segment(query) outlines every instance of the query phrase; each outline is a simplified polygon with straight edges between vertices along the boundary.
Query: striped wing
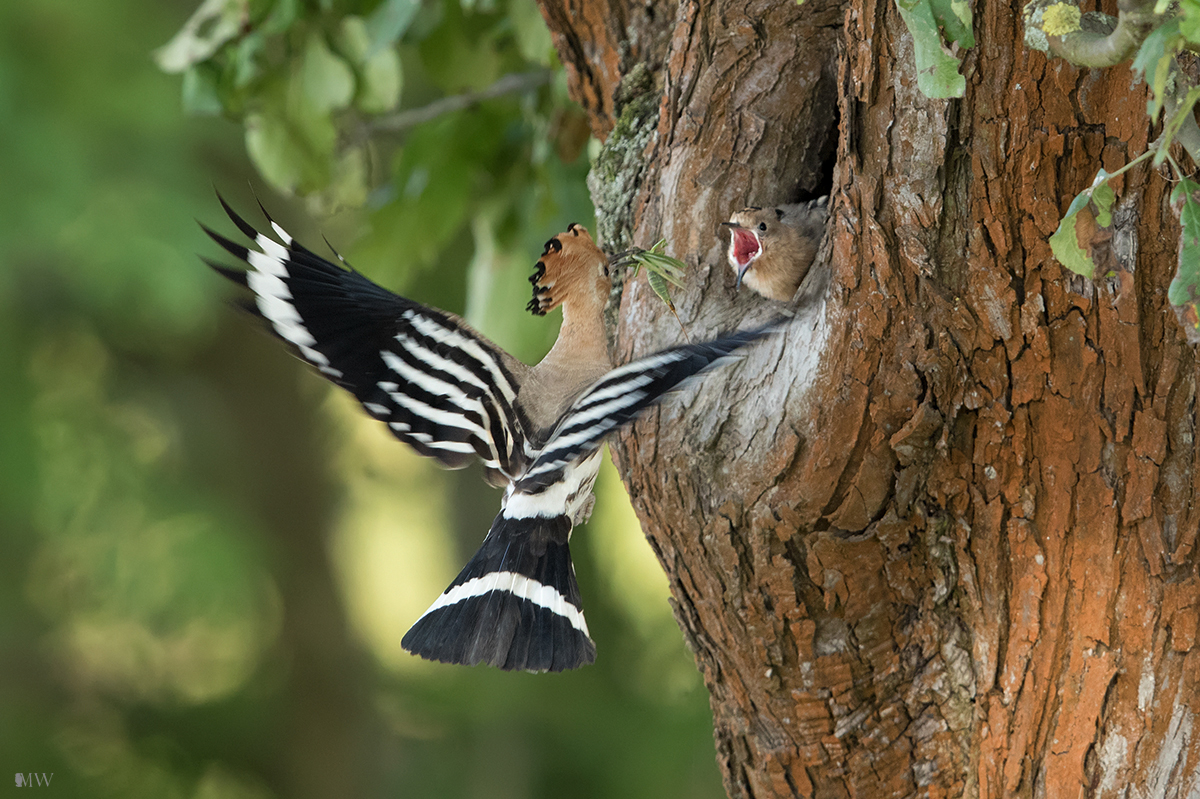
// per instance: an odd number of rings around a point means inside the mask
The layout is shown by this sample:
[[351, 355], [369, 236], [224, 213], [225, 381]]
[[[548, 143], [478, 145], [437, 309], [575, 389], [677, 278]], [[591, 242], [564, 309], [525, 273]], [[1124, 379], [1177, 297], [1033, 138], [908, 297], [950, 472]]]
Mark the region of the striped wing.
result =
[[566, 467], [585, 453], [599, 447], [604, 437], [659, 401], [669, 392], [680, 387], [686, 380], [703, 372], [738, 349], [764, 337], [778, 328], [777, 323], [706, 342], [675, 347], [626, 364], [611, 371], [585, 391], [560, 418], [553, 432], [532, 463], [509, 492], [514, 496], [526, 493], [535, 495], [562, 480]]
[[267, 320], [273, 332], [290, 345], [297, 355], [355, 396], [370, 415], [386, 423], [396, 437], [449, 468], [462, 468], [478, 455], [494, 479], [497, 473], [510, 477], [520, 472], [525, 460], [525, 425], [514, 405], [521, 365], [452, 315], [393, 294], [352, 269], [333, 264], [303, 247], [268, 217], [279, 242], [255, 229], [220, 200], [235, 225], [258, 247], [250, 250], [201, 225], [221, 247], [250, 266], [248, 271], [233, 270], [206, 260], [207, 264], [254, 293], [248, 309]]

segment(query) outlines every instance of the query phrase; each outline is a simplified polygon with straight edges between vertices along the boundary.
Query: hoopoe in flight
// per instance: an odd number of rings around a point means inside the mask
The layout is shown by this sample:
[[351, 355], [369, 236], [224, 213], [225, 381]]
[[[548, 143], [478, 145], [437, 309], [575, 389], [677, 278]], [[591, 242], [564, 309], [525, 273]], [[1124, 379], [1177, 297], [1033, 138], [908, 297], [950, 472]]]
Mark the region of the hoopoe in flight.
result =
[[749, 207], [733, 214], [730, 221], [721, 224], [730, 228], [731, 238], [728, 250], [728, 260], [736, 275], [736, 288], [743, 283], [765, 297], [781, 301], [790, 301], [812, 265], [825, 229], [828, 212], [828, 195], [808, 202], [771, 208]]
[[574, 225], [548, 241], [532, 278], [534, 296], [527, 308], [540, 316], [559, 306], [564, 314], [558, 339], [543, 360], [531, 367], [512, 357], [454, 315], [390, 293], [354, 270], [331, 263], [303, 247], [267, 216], [277, 240], [257, 231], [219, 198], [227, 214], [257, 249], [240, 245], [205, 227], [204, 231], [229, 253], [249, 264], [249, 271], [235, 270], [205, 259], [215, 270], [254, 293], [250, 309], [268, 322], [273, 332], [324, 376], [353, 394], [368, 414], [386, 424], [395, 437], [449, 468], [461, 468], [477, 457], [483, 460], [490, 483], [505, 486], [503, 505], [476, 555], [401, 640], [404, 649], [430, 660], [473, 665], [483, 662], [506, 670], [559, 671], [592, 663], [595, 657], [569, 552], [570, 531], [589, 511], [604, 438], [683, 383], [740, 348], [768, 335], [774, 326], [737, 333], [708, 342], [674, 347], [614, 368], [607, 350], [602, 314], [611, 288], [610, 261], [582, 226]]

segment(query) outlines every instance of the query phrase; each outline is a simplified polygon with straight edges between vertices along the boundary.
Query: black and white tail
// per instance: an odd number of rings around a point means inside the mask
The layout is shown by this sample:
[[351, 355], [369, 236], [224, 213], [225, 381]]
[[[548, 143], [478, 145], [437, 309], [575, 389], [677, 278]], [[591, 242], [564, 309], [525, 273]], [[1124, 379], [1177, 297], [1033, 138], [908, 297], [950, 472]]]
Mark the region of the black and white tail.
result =
[[401, 643], [406, 650], [431, 660], [470, 665], [485, 663], [505, 670], [560, 671], [594, 663], [595, 651], [582, 611], [581, 600], [568, 547], [572, 521], [566, 515], [547, 518], [509, 518], [500, 513], [479, 550], [454, 581], [406, 634]]

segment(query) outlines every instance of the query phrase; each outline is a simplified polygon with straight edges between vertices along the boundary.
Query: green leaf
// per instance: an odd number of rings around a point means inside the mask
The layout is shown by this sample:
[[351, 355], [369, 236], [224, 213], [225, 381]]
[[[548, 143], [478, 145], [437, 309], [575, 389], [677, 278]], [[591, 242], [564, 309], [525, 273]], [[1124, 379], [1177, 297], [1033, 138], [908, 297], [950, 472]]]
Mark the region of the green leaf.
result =
[[380, 114], [392, 111], [399, 105], [403, 82], [400, 56], [393, 50], [383, 50], [370, 58], [362, 68], [362, 80], [355, 104], [362, 112], [370, 114]]
[[370, 44], [366, 54], [367, 59], [371, 57], [394, 44], [405, 33], [420, 6], [419, 0], [384, 0], [369, 17], [366, 23]]
[[300, 13], [299, 0], [273, 0], [270, 13], [257, 27], [258, 32], [265, 36], [273, 36], [287, 31], [295, 22], [298, 18]]
[[553, 45], [549, 30], [536, 3], [531, 0], [510, 0], [508, 7], [508, 18], [512, 25], [514, 37], [521, 55], [528, 61], [547, 67], [551, 66], [555, 57]]
[[[913, 39], [918, 86], [927, 97], [934, 98], [962, 97], [965, 92], [965, 78], [958, 73], [959, 60], [948, 51], [943, 41], [933, 6], [934, 0], [896, 0], [901, 16]], [[961, 33], [961, 26], [955, 25], [956, 32]]]
[[1147, 70], [1152, 70], [1164, 53], [1164, 48], [1167, 25], [1164, 24], [1149, 32], [1143, 41], [1131, 65], [1134, 72], [1144, 79]]
[[670, 297], [668, 283], [660, 272], [648, 270], [647, 275], [648, 283], [652, 289], [664, 304], [674, 311], [674, 305]]
[[679, 325], [685, 341], [690, 343], [690, 339], [674, 304], [670, 297], [667, 281], [662, 273], [648, 269], [647, 274], [648, 283], [652, 289], [673, 315]]
[[1151, 88], [1152, 96], [1147, 102], [1147, 113], [1152, 120], [1156, 119], [1162, 108], [1174, 58], [1182, 45], [1179, 19], [1176, 18], [1162, 24], [1149, 33], [1143, 42], [1133, 62], [1133, 68]]
[[358, 16], [347, 16], [341, 20], [336, 42], [339, 53], [354, 65], [359, 66], [365, 62], [370, 48], [370, 37], [365, 19]]
[[1179, 20], [1180, 32], [1186, 41], [1192, 44], [1200, 45], [1200, 0], [1179, 0]]
[[1075, 197], [1069, 207], [1058, 228], [1049, 240], [1054, 256], [1068, 269], [1090, 279], [1094, 274], [1097, 266], [1092, 254], [1093, 245], [1108, 238], [1099, 234], [1100, 230], [1112, 226], [1112, 207], [1117, 196], [1108, 182], [1114, 175], [1100, 168], [1090, 187]]
[[1050, 237], [1049, 241], [1053, 254], [1065, 267], [1076, 273], [1089, 278], [1093, 275], [1096, 265], [1089, 252], [1079, 244], [1078, 233], [1079, 215], [1088, 205], [1091, 188], [1079, 194], [1072, 202], [1054, 234]]
[[685, 265], [676, 259], [652, 252], [646, 252], [637, 257], [646, 265], [649, 272], [660, 275], [667, 280], [677, 286], [682, 285], [682, 279], [684, 275]]
[[[348, 106], [354, 95], [355, 83], [353, 71], [345, 60], [332, 52], [321, 35], [315, 31], [306, 39], [304, 49], [286, 81], [274, 81], [261, 88], [245, 121], [247, 149], [257, 168], [270, 183], [282, 192], [312, 192], [326, 187], [335, 170], [334, 166], [337, 130], [332, 113]], [[338, 194], [352, 195], [356, 192], [346, 189]]]
[[246, 11], [246, 0], [205, 0], [187, 21], [182, 28], [167, 44], [155, 51], [154, 58], [160, 69], [168, 73], [181, 73], [193, 65], [208, 59], [227, 42], [239, 33]]
[[286, 121], [278, 115], [262, 112], [249, 114], [245, 121], [245, 135], [247, 151], [259, 172], [270, 184], [283, 193], [293, 193], [301, 180], [302, 163], [306, 156], [302, 148], [290, 133]]
[[504, 71], [500, 53], [490, 38], [491, 32], [480, 15], [465, 15], [457, 3], [449, 3], [444, 10], [444, 18], [419, 45], [418, 50], [428, 75], [443, 91], [453, 93], [484, 88], [494, 82]]
[[665, 239], [661, 239], [648, 250], [635, 250], [630, 254], [634, 264], [634, 271], [631, 277], [635, 277], [641, 267], [645, 266], [650, 287], [671, 312], [679, 323], [685, 339], [689, 338], [670, 296], [670, 285], [681, 286], [686, 268], [684, 263], [661, 252], [665, 244]]
[[1107, 182], [1107, 174], [1102, 168], [1095, 181], [1104, 181], [1098, 185], [1094, 182], [1092, 191], [1091, 202], [1096, 211], [1095, 216], [1097, 224], [1106, 228], [1112, 226], [1112, 215], [1111, 210], [1115, 200], [1115, 192]]
[[223, 109], [217, 89], [217, 83], [212, 70], [208, 69], [203, 65], [193, 65], [184, 72], [182, 84], [182, 96], [184, 111], [189, 114], [199, 116], [220, 114]]
[[1184, 178], [1172, 193], [1171, 200], [1178, 210], [1181, 227], [1178, 269], [1168, 289], [1168, 300], [1172, 303], [1189, 342], [1195, 344], [1200, 343], [1200, 195], [1200, 184]]
[[253, 82], [261, 72], [259, 57], [263, 50], [265, 42], [264, 35], [260, 32], [256, 31], [244, 37], [239, 41], [234, 49], [233, 57], [234, 65], [234, 87], [239, 88], [244, 88]]
[[401, 60], [395, 48], [386, 48], [371, 55], [370, 38], [365, 21], [359, 17], [350, 16], [343, 19], [337, 42], [340, 53], [357, 67], [358, 86], [353, 105], [365, 113], [372, 114], [385, 113], [395, 109], [399, 102], [402, 84]]
[[649, 274], [657, 275], [662, 279], [680, 287], [686, 271], [686, 263], [660, 252], [665, 245], [665, 239], [660, 239], [648, 250], [638, 249], [631, 253], [631, 257], [634, 262], [635, 267], [633, 275], [636, 275], [641, 266], [645, 266]]
[[969, 3], [964, 0], [932, 0], [931, 4], [934, 17], [942, 28], [945, 36], [948, 41], [964, 47], [974, 47], [975, 43], [972, 28], [972, 13]]
[[368, 157], [364, 147], [354, 147], [343, 152], [334, 165], [332, 171], [333, 180], [322, 194], [325, 210], [331, 213], [347, 208], [361, 208], [366, 204], [369, 187]]
[[295, 101], [295, 86], [285, 86], [277, 82], [264, 90], [254, 111], [248, 114], [245, 121], [247, 151], [263, 177], [281, 192], [312, 191], [324, 187], [329, 179], [336, 140], [336, 129], [330, 116], [313, 108], [310, 104]]
[[315, 112], [326, 112], [342, 109], [349, 105], [354, 95], [354, 75], [348, 64], [331, 51], [320, 34], [315, 32], [309, 36], [298, 75], [297, 85], [305, 100]]
[[374, 228], [357, 246], [359, 257], [369, 257], [379, 262], [394, 260], [397, 252], [403, 253], [407, 265], [419, 268], [433, 264], [441, 250], [453, 240], [462, 240], [475, 203], [498, 189], [493, 182], [503, 174], [516, 154], [496, 132], [505, 126], [507, 118], [496, 106], [481, 106], [470, 113], [449, 114], [411, 130], [399, 155], [392, 181], [396, 189], [396, 197], [374, 214]]
[[1154, 166], [1159, 167], [1168, 156], [1170, 144], [1186, 119], [1192, 116], [1194, 107], [1200, 96], [1200, 87], [1191, 87], [1184, 99], [1174, 110], [1163, 131], [1163, 135], [1154, 157]]

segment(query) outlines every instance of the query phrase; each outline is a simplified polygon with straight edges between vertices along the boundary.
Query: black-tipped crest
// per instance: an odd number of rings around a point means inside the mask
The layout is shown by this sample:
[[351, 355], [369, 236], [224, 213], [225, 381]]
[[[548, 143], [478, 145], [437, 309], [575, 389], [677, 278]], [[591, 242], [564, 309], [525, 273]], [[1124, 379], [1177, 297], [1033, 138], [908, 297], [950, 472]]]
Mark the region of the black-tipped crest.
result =
[[572, 222], [563, 233], [548, 240], [530, 281], [533, 286], [533, 296], [526, 309], [537, 315], [544, 315], [572, 297], [595, 291], [596, 281], [606, 277], [609, 259], [595, 244], [586, 227]]
[[[544, 316], [552, 305], [552, 299], [548, 287], [543, 287], [541, 283], [545, 276], [546, 269], [544, 260], [539, 260], [535, 266], [535, 272], [530, 276], [529, 281], [533, 287], [533, 297], [525, 308], [535, 315]], [[549, 241], [543, 255], [549, 254], [550, 244]]]

